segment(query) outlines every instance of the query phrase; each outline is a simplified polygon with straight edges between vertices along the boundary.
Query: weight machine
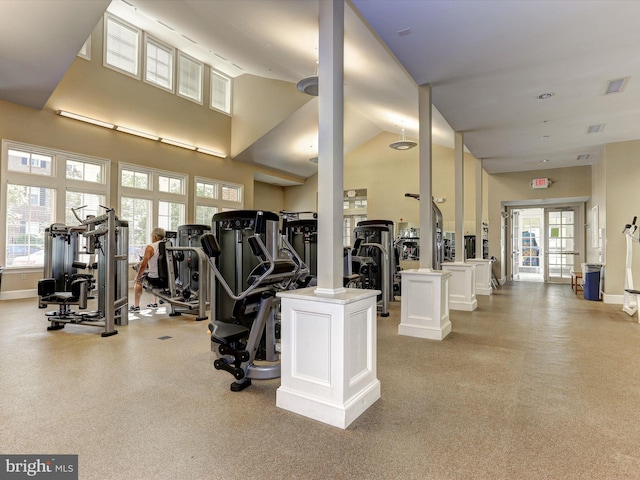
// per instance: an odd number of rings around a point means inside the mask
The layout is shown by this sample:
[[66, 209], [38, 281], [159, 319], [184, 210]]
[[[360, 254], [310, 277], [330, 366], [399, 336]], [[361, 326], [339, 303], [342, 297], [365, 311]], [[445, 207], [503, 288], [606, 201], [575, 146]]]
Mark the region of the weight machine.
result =
[[[178, 316], [184, 313], [196, 314], [196, 321], [206, 320], [209, 306], [209, 273], [207, 259], [200, 245], [200, 237], [211, 230], [208, 225], [180, 225], [174, 235], [168, 235], [159, 245], [158, 272], [164, 283], [164, 287], [156, 287], [144, 281], [142, 287], [172, 307], [169, 316]], [[177, 244], [172, 244], [172, 238]]]
[[[46, 329], [57, 330], [64, 328], [67, 323], [104, 327], [103, 337], [114, 335], [118, 333], [114, 325], [128, 325], [128, 312], [126, 308], [128, 301], [128, 222], [117, 218], [113, 209], [104, 207], [107, 212], [100, 216], [91, 216], [81, 221], [74, 208], [74, 216], [81, 222], [79, 226], [67, 227], [61, 224], [53, 224], [48, 230], [45, 254], [44, 278], [38, 282], [38, 296], [39, 308], [45, 308], [51, 304], [59, 306], [59, 310], [45, 313], [51, 325]], [[78, 274], [76, 270], [88, 266], [77, 260], [81, 235], [86, 243], [84, 252], [92, 257], [97, 255], [97, 263], [88, 263], [90, 274]], [[77, 305], [80, 310], [86, 310], [90, 292], [95, 288], [98, 301], [98, 310], [80, 313], [71, 310], [70, 306]], [[92, 272], [97, 269], [97, 281]]]

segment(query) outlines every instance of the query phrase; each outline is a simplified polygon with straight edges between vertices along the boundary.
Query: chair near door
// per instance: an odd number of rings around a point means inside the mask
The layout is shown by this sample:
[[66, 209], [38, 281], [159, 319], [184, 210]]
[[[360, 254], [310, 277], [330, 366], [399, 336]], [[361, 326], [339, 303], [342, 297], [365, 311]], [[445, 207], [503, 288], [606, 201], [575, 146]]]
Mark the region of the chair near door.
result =
[[570, 271], [571, 279], [571, 287], [573, 291], [574, 291], [576, 295], [583, 290], [583, 277], [582, 270], [577, 271], [573, 269]]

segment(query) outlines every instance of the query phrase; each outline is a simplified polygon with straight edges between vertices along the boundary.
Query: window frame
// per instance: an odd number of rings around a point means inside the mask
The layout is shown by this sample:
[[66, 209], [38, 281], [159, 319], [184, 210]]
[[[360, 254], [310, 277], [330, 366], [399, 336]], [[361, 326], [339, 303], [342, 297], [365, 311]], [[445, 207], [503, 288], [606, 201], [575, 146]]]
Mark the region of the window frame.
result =
[[[191, 56], [180, 50], [177, 50], [177, 60], [176, 64], [177, 68], [176, 83], [176, 95], [200, 105], [203, 105], [204, 97], [204, 76], [205, 64], [201, 61]], [[181, 92], [182, 84], [182, 72], [181, 63], [183, 60], [192, 62], [200, 67], [199, 84], [199, 97], [198, 99]]]
[[[2, 139], [1, 150], [1, 164], [0, 176], [4, 181], [0, 183], [0, 207], [7, 213], [9, 208], [7, 196], [8, 185], [16, 185], [37, 188], [43, 188], [52, 190], [53, 214], [52, 223], [66, 223], [67, 208], [66, 204], [67, 192], [73, 192], [100, 195], [104, 197], [106, 206], [110, 203], [109, 179], [110, 177], [111, 161], [107, 159], [45, 147], [27, 144], [6, 139]], [[8, 165], [9, 150], [17, 150], [25, 153], [48, 156], [52, 157], [51, 175], [43, 175], [9, 170]], [[95, 182], [66, 178], [66, 161], [83, 162], [102, 166], [102, 181]], [[7, 248], [11, 245], [7, 240], [8, 227], [7, 222], [9, 216], [5, 214], [5, 220], [0, 223], [0, 262], [12, 271], [32, 271], [36, 269], [42, 269], [42, 265], [30, 266], [7, 266]]]
[[[110, 69], [139, 80], [141, 79], [141, 58], [142, 50], [141, 46], [143, 34], [143, 31], [139, 28], [131, 24], [108, 12], [104, 13], [103, 32], [103, 66]], [[137, 37], [136, 48], [136, 57], [135, 62], [136, 70], [135, 74], [129, 71], [107, 62], [109, 49], [108, 51], [109, 44], [108, 40], [109, 36], [108, 24], [109, 20], [119, 25], [122, 27], [136, 32]]]
[[[210, 95], [209, 107], [214, 110], [231, 116], [232, 108], [232, 85], [233, 83], [232, 78], [216, 70], [212, 67], [210, 67], [210, 86], [209, 97]], [[214, 77], [218, 77], [227, 81], [227, 88], [225, 94], [226, 97], [225, 102], [225, 108], [221, 108], [218, 106], [213, 104], [214, 100], [214, 95], [213, 91], [214, 87]]]
[[[151, 201], [151, 222], [147, 222], [146, 241], [149, 244], [151, 240], [151, 232], [154, 227], [158, 225], [159, 219], [159, 206], [160, 202], [178, 203], [183, 205], [183, 213], [184, 218], [181, 224], [186, 224], [188, 216], [189, 198], [189, 175], [177, 172], [163, 170], [132, 164], [120, 163], [118, 167], [118, 185], [119, 211], [122, 211], [122, 198], [130, 198]], [[147, 189], [141, 188], [122, 186], [122, 174], [123, 170], [132, 171], [138, 173], [144, 173], [149, 175], [150, 181]], [[173, 193], [160, 191], [159, 184], [160, 177], [167, 177], [173, 179], [181, 179], [182, 183], [183, 193]], [[134, 233], [130, 228], [130, 236]], [[130, 262], [133, 261], [130, 257]], [[134, 219], [127, 219], [131, 221]]]
[[[142, 77], [144, 82], [155, 87], [159, 88], [168, 92], [174, 93], [176, 84], [176, 48], [168, 44], [145, 32], [144, 31], [143, 40], [143, 73]], [[169, 67], [170, 77], [170, 86], [168, 87], [149, 79], [147, 75], [147, 67], [149, 59], [148, 52], [148, 46], [150, 42], [152, 44], [157, 48], [165, 51], [170, 54], [171, 59]]]
[[78, 53], [77, 56], [90, 61], [91, 59], [91, 35], [90, 35], [85, 42]]
[[[217, 213], [232, 210], [240, 210], [244, 208], [244, 185], [200, 176], [195, 176], [193, 186], [194, 218], [197, 218], [197, 210], [198, 206], [211, 207], [217, 208]], [[222, 187], [236, 188], [239, 189], [240, 200], [237, 202], [228, 201], [222, 199]], [[213, 197], [198, 196], [197, 189], [198, 182], [214, 186], [215, 190]]]

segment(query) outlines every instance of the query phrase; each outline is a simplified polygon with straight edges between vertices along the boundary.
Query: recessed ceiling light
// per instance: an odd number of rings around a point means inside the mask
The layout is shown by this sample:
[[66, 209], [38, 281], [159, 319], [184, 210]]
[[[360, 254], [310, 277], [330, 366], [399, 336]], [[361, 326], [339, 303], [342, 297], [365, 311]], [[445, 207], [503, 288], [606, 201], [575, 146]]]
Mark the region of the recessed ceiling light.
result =
[[543, 163], [548, 163], [549, 161], [549, 159], [544, 159], [539, 162]]
[[318, 157], [317, 156], [315, 157], [308, 158], [310, 159], [308, 160], [312, 163], [317, 164], [318, 162]]
[[541, 135], [543, 136], [539, 136], [538, 139], [547, 139], [551, 137], [548, 135]]
[[539, 94], [537, 98], [542, 100], [547, 99], [555, 95], [555, 94], [551, 92], [546, 92], [548, 93]]

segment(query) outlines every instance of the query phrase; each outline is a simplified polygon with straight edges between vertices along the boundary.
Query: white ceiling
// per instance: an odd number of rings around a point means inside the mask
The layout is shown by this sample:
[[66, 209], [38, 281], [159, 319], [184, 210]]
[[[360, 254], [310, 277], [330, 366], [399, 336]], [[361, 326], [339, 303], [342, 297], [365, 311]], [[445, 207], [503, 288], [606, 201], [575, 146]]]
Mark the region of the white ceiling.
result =
[[[606, 143], [638, 139], [640, 120], [640, 56], [639, 1], [600, 1], [368, 0], [352, 0], [345, 10], [345, 148], [347, 152], [383, 131], [397, 133], [404, 126], [409, 137], [418, 137], [417, 85], [431, 83], [436, 111], [434, 115], [434, 142], [453, 147], [453, 129], [464, 133], [465, 145], [490, 173], [592, 164]], [[313, 74], [318, 54], [318, 0], [126, 0], [114, 0], [109, 10], [233, 77], [245, 73], [292, 82]], [[0, 17], [15, 19], [0, 30], [0, 98], [41, 109], [109, 2], [105, 0], [78, 2], [74, 0], [10, 1], [0, 1]], [[241, 160], [260, 163], [307, 178], [316, 169], [307, 159], [315, 154], [294, 148], [295, 136], [318, 132], [313, 100], [298, 115], [274, 127], [269, 134], [237, 155]], [[630, 76], [623, 93], [603, 95], [607, 80]], [[605, 124], [602, 133], [586, 134], [588, 125]], [[551, 99], [538, 100], [538, 94], [553, 92]], [[591, 155], [587, 161], [576, 160], [582, 153]]]

